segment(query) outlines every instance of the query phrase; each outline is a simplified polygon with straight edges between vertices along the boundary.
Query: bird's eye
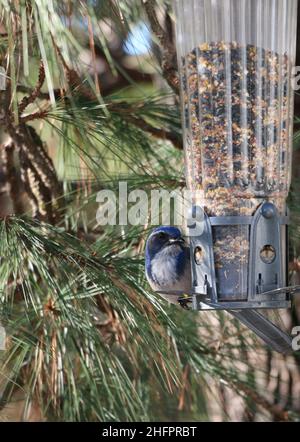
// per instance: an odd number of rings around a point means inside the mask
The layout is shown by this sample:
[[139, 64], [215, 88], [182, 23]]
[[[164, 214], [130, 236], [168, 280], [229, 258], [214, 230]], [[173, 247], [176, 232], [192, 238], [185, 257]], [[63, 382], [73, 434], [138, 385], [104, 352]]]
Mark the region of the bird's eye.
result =
[[157, 235], [158, 239], [165, 239], [166, 238], [166, 234], [163, 232], [161, 232]]

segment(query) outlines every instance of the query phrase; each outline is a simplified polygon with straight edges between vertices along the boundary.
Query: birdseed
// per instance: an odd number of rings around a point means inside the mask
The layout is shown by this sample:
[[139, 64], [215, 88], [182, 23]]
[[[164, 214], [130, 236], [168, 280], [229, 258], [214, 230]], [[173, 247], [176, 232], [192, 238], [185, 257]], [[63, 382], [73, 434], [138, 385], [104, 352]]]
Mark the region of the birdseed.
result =
[[[182, 58], [181, 73], [187, 184], [190, 189], [200, 190], [201, 200], [197, 202], [203, 206], [210, 216], [239, 215], [252, 215], [263, 200], [274, 202], [281, 214], [285, 212], [285, 203], [290, 183], [290, 139], [292, 131], [291, 113], [293, 104], [291, 97], [289, 83], [291, 63], [287, 54], [281, 55], [274, 52], [250, 45], [243, 47], [234, 42], [228, 43], [222, 41], [202, 44]], [[245, 226], [214, 227], [214, 251], [218, 285], [220, 297], [242, 299], [247, 298], [247, 281], [249, 246], [249, 228]]]

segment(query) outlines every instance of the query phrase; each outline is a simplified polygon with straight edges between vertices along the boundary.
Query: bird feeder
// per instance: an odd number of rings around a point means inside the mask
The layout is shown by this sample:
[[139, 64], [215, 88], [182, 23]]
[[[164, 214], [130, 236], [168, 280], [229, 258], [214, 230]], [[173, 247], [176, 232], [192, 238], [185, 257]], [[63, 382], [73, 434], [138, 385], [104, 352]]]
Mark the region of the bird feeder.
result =
[[291, 297], [300, 287], [287, 287], [287, 229], [289, 218], [286, 204], [291, 178], [294, 92], [292, 88], [292, 71], [295, 64], [297, 13], [297, 0], [176, 0], [176, 33], [180, 80], [187, 187], [195, 193], [193, 223], [199, 224], [201, 233], [196, 236], [190, 231], [193, 285], [192, 290], [193, 308], [197, 310], [210, 308], [214, 309], [285, 308], [290, 306]]

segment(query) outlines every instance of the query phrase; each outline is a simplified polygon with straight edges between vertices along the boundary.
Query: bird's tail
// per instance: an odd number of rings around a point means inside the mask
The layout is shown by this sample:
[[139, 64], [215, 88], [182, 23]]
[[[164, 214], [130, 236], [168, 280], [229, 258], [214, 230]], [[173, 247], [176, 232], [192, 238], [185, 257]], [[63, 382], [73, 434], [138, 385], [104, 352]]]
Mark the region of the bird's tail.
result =
[[264, 341], [271, 349], [280, 353], [285, 354], [292, 353], [292, 338], [287, 334], [281, 330], [256, 310], [230, 310], [231, 314], [242, 322]]

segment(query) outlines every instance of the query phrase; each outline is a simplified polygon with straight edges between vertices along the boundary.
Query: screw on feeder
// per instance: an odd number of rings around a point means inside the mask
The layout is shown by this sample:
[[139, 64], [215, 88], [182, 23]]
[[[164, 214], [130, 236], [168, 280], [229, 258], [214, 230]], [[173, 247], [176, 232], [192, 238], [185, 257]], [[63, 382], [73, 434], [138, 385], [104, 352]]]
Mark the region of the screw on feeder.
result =
[[266, 202], [262, 205], [261, 210], [261, 212], [264, 217], [268, 219], [270, 219], [274, 217], [276, 213], [276, 211], [274, 205], [268, 202]]

